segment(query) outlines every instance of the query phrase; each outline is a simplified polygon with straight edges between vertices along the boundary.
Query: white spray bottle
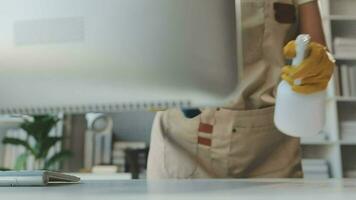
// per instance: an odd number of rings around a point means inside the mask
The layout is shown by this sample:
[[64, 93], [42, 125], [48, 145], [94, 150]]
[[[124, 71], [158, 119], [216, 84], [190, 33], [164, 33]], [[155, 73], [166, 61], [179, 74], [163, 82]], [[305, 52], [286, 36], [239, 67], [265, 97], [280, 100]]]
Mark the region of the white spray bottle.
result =
[[[282, 81], [279, 85], [277, 90], [276, 105], [274, 119], [275, 125], [281, 132], [294, 137], [303, 137], [314, 136], [321, 132], [325, 124], [326, 101], [326, 91], [306, 95], [297, 93], [293, 91], [291, 86], [286, 81]], [[296, 40], [296, 56], [293, 60], [292, 65], [296, 66], [300, 65], [305, 58], [309, 53], [309, 49], [308, 49], [311, 38], [309, 35], [299, 35]], [[295, 84], [300, 84], [301, 80], [296, 80]]]

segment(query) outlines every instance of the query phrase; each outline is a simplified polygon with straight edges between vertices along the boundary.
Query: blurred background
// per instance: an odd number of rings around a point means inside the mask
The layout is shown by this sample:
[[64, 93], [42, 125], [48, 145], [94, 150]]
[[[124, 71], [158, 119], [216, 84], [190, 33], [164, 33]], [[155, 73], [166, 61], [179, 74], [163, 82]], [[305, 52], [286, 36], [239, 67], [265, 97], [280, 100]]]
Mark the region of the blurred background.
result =
[[[81, 173], [89, 175], [102, 174], [121, 179], [144, 179], [146, 175], [147, 155], [149, 150], [150, 132], [155, 112], [124, 112], [113, 114], [89, 113], [81, 115], [67, 115], [63, 114], [33, 117], [29, 116], [20, 116], [16, 117], [0, 116], [0, 168], [5, 170], [42, 169], [58, 170], [73, 173]], [[349, 178], [356, 178], [356, 16], [355, 12], [356, 6], [356, 0], [320, 0], [325, 32], [329, 47], [336, 58], [338, 67], [328, 89], [327, 120], [325, 128], [317, 137], [302, 139], [303, 165], [306, 179]]]
[[125, 112], [117, 114], [109, 114], [91, 113], [80, 115], [50, 115], [31, 117], [33, 116], [0, 116], [0, 168], [4, 170], [28, 170], [45, 169], [62, 171], [76, 173], [117, 175], [118, 178], [129, 179], [145, 178], [151, 127], [155, 113], [151, 112]]

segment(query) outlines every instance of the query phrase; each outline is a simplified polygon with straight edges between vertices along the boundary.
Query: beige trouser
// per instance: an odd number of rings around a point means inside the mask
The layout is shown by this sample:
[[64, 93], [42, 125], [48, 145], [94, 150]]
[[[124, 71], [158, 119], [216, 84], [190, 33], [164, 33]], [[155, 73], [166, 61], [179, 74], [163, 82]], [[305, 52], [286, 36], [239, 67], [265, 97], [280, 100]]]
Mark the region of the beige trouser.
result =
[[202, 115], [192, 119], [188, 119], [183, 116], [180, 110], [171, 110], [158, 113], [155, 119], [152, 132], [151, 145], [148, 164], [148, 179], [155, 179], [184, 178], [252, 178], [291, 177], [293, 178], [302, 177], [300, 154], [299, 140], [285, 135], [279, 132], [275, 127], [273, 123], [273, 107], [269, 108], [251, 111], [236, 111], [224, 109], [207, 109], [203, 111]]
[[297, 23], [296, 18], [298, 1], [292, 0], [241, 0], [242, 7], [244, 64], [243, 79], [239, 86], [240, 93], [232, 103], [228, 105], [229, 109], [204, 109], [202, 115], [192, 119], [188, 119], [183, 116], [180, 110], [171, 110], [158, 113], [153, 125], [149, 158], [148, 163], [148, 178], [154, 179], [163, 178], [238, 178], [261, 177], [302, 177], [300, 148], [298, 139], [289, 137], [279, 132], [273, 124], [273, 107], [275, 100], [275, 89], [278, 83], [284, 60], [282, 53], [283, 46], [296, 32]]

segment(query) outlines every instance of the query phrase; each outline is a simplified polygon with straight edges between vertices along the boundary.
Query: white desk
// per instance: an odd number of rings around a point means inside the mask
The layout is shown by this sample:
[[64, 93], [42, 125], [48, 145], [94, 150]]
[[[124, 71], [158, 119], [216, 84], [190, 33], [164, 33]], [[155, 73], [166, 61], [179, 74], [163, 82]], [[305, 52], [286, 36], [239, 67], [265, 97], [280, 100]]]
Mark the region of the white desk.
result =
[[249, 180], [245, 181], [237, 180], [213, 180], [183, 181], [155, 181], [151, 182], [139, 181], [124, 181], [120, 180], [112, 181], [91, 181], [87, 180], [80, 184], [66, 185], [60, 185], [48, 187], [6, 188], [0, 188], [0, 200], [8, 200], [69, 200], [125, 200], [129, 199], [136, 200], [144, 199], [165, 200], [174, 200], [179, 199], [183, 200], [198, 199], [211, 200], [229, 199], [240, 200], [245, 199], [252, 200], [257, 199], [266, 200], [270, 199], [277, 200], [304, 200], [308, 199], [319, 200], [328, 200], [333, 199], [337, 200], [350, 199], [348, 200], [356, 199], [356, 181], [347, 180], [341, 181], [334, 180], [330, 181], [305, 181], [301, 180], [297, 181], [289, 180]]

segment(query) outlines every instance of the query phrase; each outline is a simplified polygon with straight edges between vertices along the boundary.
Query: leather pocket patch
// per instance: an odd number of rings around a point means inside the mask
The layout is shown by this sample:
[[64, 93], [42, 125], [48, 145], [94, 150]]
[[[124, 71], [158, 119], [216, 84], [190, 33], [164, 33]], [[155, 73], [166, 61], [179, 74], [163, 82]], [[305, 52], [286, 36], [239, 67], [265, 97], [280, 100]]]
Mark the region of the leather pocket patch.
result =
[[291, 24], [296, 22], [296, 10], [295, 6], [291, 4], [281, 3], [274, 3], [275, 17], [276, 21], [280, 23], [287, 24]]

